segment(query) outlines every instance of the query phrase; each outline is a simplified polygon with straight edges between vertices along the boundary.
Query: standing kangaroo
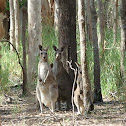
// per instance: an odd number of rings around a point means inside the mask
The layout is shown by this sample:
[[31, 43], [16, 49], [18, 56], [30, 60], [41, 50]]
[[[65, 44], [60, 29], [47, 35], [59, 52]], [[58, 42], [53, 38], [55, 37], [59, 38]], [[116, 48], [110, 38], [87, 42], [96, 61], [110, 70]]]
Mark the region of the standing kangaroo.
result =
[[[85, 110], [84, 105], [84, 99], [83, 101], [84, 97], [83, 92], [83, 87], [82, 74], [82, 70], [80, 65], [76, 63], [76, 64], [78, 68], [78, 72], [77, 83], [77, 87], [75, 91], [74, 92], [74, 102], [77, 108], [78, 112], [77, 114], [83, 114]], [[91, 94], [91, 103], [92, 101], [90, 110], [91, 112], [94, 108], [93, 101], [92, 91], [90, 92]]]
[[77, 64], [78, 68], [78, 72], [77, 83], [77, 87], [75, 91], [74, 92], [74, 102], [77, 108], [77, 112], [78, 110], [77, 114], [82, 114], [84, 112], [84, 108], [83, 97], [83, 88], [82, 75], [82, 71], [80, 66], [78, 65]]
[[53, 46], [53, 48], [55, 51], [55, 60], [53, 64], [53, 69], [52, 67], [53, 72], [56, 77], [57, 85], [58, 83], [59, 95], [58, 100], [59, 110], [61, 110], [60, 101], [64, 101], [62, 102], [66, 101], [67, 103], [67, 109], [68, 111], [71, 107], [71, 103], [72, 87], [72, 82], [68, 74], [64, 68], [62, 63], [61, 60], [62, 57], [61, 56], [63, 49], [64, 48], [59, 49], [55, 46]]
[[43, 49], [41, 45], [39, 45], [40, 55], [40, 60], [38, 66], [38, 79], [36, 89], [36, 93], [38, 101], [39, 101], [41, 113], [43, 112], [43, 104], [49, 108], [52, 112], [54, 112], [55, 106], [55, 102], [57, 101], [58, 95], [58, 87], [53, 74], [50, 66], [48, 62], [48, 57], [47, 53], [48, 49], [49, 48]]

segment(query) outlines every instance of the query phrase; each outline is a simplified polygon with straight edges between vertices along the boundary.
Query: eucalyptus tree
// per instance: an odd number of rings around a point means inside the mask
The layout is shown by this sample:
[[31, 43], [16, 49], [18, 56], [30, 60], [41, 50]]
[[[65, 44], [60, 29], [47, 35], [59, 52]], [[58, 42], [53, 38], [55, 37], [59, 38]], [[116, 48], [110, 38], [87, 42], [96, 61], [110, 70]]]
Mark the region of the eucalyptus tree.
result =
[[42, 42], [42, 32], [41, 15], [41, 0], [28, 0], [28, 70], [27, 74], [28, 84], [27, 86], [29, 91], [30, 89], [34, 83], [36, 78], [37, 70], [37, 62], [36, 58], [38, 54], [38, 44], [39, 46]]
[[102, 98], [101, 90], [100, 77], [100, 66], [99, 51], [98, 44], [97, 29], [97, 16], [96, 9], [94, 4], [94, 0], [90, 0], [91, 2], [91, 8], [92, 22], [92, 33], [93, 47], [94, 62], [94, 102], [99, 102], [103, 101]]
[[85, 7], [84, 0], [78, 0], [78, 17], [79, 27], [80, 37], [80, 41], [81, 57], [81, 63], [82, 73], [83, 89], [84, 98], [83, 99], [84, 104], [85, 112], [88, 112], [94, 109], [93, 101], [92, 99], [91, 86], [88, 74], [87, 62], [86, 57], [86, 39], [85, 24]]
[[59, 7], [59, 16], [58, 21], [59, 25], [58, 27], [59, 43], [59, 47], [65, 47], [63, 53], [62, 59], [63, 63], [63, 65], [69, 74], [72, 80], [74, 80], [74, 74], [73, 72], [69, 67], [67, 63], [67, 61], [71, 61], [72, 59], [72, 65], [75, 69], [75, 63], [77, 60], [77, 51], [76, 34], [76, 0], [60, 0], [58, 1]]
[[123, 84], [125, 84], [126, 78], [125, 80], [126, 75], [126, 73], [125, 75], [126, 70], [124, 66], [126, 62], [125, 60], [126, 54], [126, 1], [125, 0], [121, 0], [121, 46], [120, 44], [121, 48], [120, 46], [121, 52], [121, 59], [120, 63], [121, 67], [120, 65], [121, 76]]
[[[10, 14], [10, 42], [15, 46], [16, 46], [15, 39], [15, 22], [14, 9], [14, 1], [13, 0], [9, 0]], [[10, 46], [10, 49], [13, 50], [13, 48], [14, 47]]]

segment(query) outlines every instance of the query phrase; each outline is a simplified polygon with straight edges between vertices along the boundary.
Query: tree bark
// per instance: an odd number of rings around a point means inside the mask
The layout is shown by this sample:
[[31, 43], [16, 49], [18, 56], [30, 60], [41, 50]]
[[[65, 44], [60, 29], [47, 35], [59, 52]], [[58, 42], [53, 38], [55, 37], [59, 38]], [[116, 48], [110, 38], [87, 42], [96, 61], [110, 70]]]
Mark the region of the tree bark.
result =
[[125, 80], [126, 74], [125, 73], [126, 69], [125, 69], [124, 65], [126, 62], [125, 58], [126, 56], [126, 1], [125, 0], [121, 0], [121, 46], [120, 44], [121, 48], [120, 46], [121, 50], [121, 54], [120, 67], [120, 71], [123, 84], [125, 84]]
[[115, 7], [114, 12], [114, 21], [113, 34], [114, 44], [118, 43], [117, 42], [117, 36], [118, 22], [118, 0], [116, 0], [115, 3], [114, 9]]
[[67, 61], [71, 61], [72, 59], [72, 65], [75, 69], [76, 66], [75, 63], [77, 60], [77, 55], [76, 51], [77, 53], [76, 40], [76, 0], [60, 0], [59, 3], [59, 45], [60, 47], [64, 46], [65, 48], [64, 50], [62, 59], [64, 68], [66, 69], [70, 76], [73, 81], [74, 79], [74, 73], [69, 67], [67, 63]]
[[26, 31], [27, 19], [26, 21], [27, 17], [26, 19], [27, 15], [27, 10], [24, 6], [22, 9], [22, 40], [23, 54], [23, 93], [24, 95], [27, 94], [28, 90], [27, 92], [27, 71], [26, 58], [26, 53], [27, 55], [26, 50]]
[[3, 21], [4, 17], [3, 13], [0, 13], [0, 40], [2, 40], [5, 34], [5, 30], [3, 26]]
[[[9, 0], [10, 14], [10, 42], [15, 46], [16, 46], [15, 41], [15, 22], [14, 9], [14, 2], [13, 4], [14, 1], [13, 0]], [[10, 50], [13, 51], [13, 48], [10, 44]]]
[[41, 0], [42, 10], [42, 14], [41, 12], [42, 16], [42, 21], [43, 25], [52, 25], [53, 26], [54, 19], [53, 15], [55, 15], [51, 13], [53, 13], [52, 10], [53, 9], [51, 5], [52, 1], [53, 0]]
[[100, 67], [99, 52], [98, 44], [97, 31], [97, 17], [96, 10], [94, 4], [94, 0], [91, 0], [91, 7], [92, 21], [92, 31], [93, 37], [92, 35], [93, 43], [93, 47], [94, 61], [94, 102], [100, 102], [104, 101], [102, 99], [101, 89], [100, 78]]
[[55, 0], [54, 3], [55, 1], [54, 5], [55, 3], [54, 12], [54, 23], [55, 31], [59, 32], [58, 31], [59, 19], [59, 0]]
[[90, 0], [86, 0], [85, 2], [87, 3], [85, 3], [86, 7], [86, 15], [87, 21], [86, 19], [87, 32], [88, 40], [92, 42], [92, 31], [91, 18], [91, 11], [90, 4]]
[[86, 58], [86, 40], [85, 25], [85, 11], [84, 0], [78, 0], [78, 18], [79, 26], [80, 36], [80, 40], [81, 56], [81, 60], [82, 76], [83, 85], [84, 101], [84, 107], [86, 112], [88, 112], [94, 109], [92, 98], [91, 90], [91, 86], [90, 81], [88, 75], [87, 63]]
[[6, 0], [0, 0], [0, 14], [1, 12], [4, 13], [6, 6]]
[[104, 15], [105, 17], [104, 12], [104, 8], [102, 0], [98, 0], [98, 12], [99, 22], [99, 26], [100, 30], [99, 28], [99, 32], [98, 43], [100, 48], [100, 44], [103, 50], [104, 48], [104, 32], [105, 22]]
[[28, 0], [28, 40], [29, 44], [28, 57], [28, 70], [27, 74], [28, 84], [30, 86], [26, 86], [30, 89], [28, 89], [29, 91], [34, 83], [37, 73], [37, 56], [39, 52], [38, 45], [40, 45], [42, 42], [42, 33], [41, 16], [41, 0]]
[[15, 38], [16, 48], [18, 51], [19, 47], [19, 40], [20, 42], [19, 37], [19, 19], [20, 21], [19, 16], [19, 1], [18, 0], [14, 0], [14, 9], [15, 23]]

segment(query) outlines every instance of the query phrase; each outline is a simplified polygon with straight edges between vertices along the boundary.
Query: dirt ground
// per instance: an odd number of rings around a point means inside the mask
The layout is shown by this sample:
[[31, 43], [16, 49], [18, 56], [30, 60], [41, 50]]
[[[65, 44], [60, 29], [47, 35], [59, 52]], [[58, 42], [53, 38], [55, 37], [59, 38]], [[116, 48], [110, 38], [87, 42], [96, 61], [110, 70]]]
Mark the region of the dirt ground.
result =
[[[0, 126], [73, 126], [71, 125], [78, 126], [126, 126], [126, 114], [124, 106], [125, 103], [121, 103], [117, 101], [104, 101], [103, 103], [99, 103], [95, 104], [95, 108], [93, 112], [91, 114], [84, 116], [86, 115], [77, 115], [75, 111], [75, 118], [73, 123], [73, 115], [72, 111], [63, 111], [52, 113], [46, 108], [44, 109], [44, 113], [42, 114], [37, 110], [36, 109], [35, 95], [28, 97], [19, 98], [17, 94], [13, 95], [13, 94], [14, 93], [10, 94], [8, 100], [7, 99], [2, 99], [2, 102], [0, 106]], [[18, 94], [18, 90], [17, 93]]]

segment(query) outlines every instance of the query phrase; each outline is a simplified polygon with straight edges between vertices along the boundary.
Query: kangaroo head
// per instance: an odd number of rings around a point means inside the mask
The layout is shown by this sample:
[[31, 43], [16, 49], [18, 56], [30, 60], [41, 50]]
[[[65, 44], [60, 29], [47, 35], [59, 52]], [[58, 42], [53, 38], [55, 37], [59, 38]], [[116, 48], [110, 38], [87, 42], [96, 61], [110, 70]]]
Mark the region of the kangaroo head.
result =
[[55, 52], [55, 55], [56, 59], [61, 60], [61, 56], [64, 49], [62, 46], [61, 49], [59, 49], [54, 45], [53, 44], [53, 48]]
[[48, 47], [44, 49], [43, 48], [40, 44], [39, 46], [40, 54], [40, 59], [43, 61], [47, 62], [48, 58], [48, 56], [47, 52], [49, 47]]

